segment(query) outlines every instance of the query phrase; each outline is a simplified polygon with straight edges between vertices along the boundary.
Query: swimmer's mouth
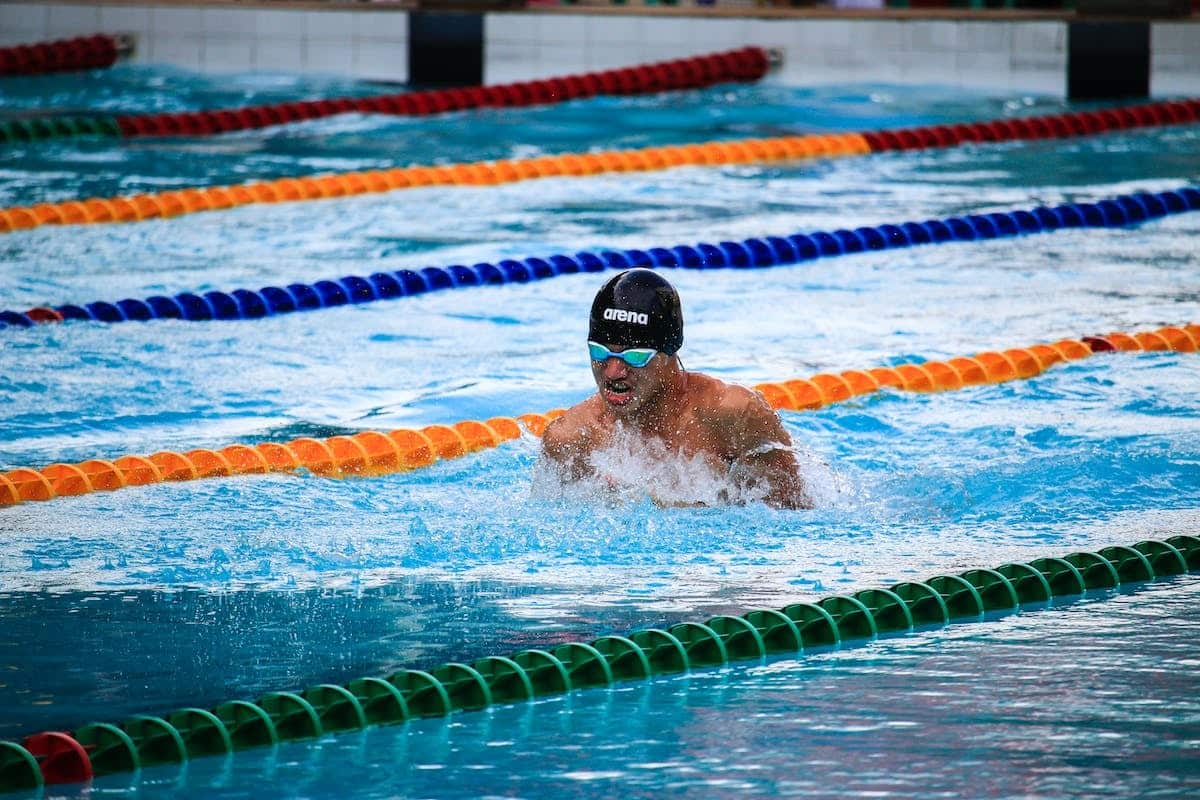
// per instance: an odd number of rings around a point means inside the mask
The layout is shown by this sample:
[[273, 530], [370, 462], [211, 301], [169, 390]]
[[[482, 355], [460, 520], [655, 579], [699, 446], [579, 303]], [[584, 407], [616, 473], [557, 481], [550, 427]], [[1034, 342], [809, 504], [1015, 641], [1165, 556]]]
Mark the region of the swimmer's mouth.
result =
[[610, 403], [618, 405], [623, 405], [629, 401], [632, 393], [632, 387], [626, 382], [622, 380], [617, 380], [613, 381], [605, 381], [604, 388], [605, 399]]

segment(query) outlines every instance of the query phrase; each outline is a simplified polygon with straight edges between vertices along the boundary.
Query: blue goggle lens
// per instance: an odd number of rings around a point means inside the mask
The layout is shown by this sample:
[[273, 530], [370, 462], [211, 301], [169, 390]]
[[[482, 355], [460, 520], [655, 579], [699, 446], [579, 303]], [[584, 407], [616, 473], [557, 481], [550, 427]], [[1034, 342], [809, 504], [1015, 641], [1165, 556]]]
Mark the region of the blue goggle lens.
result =
[[657, 351], [651, 348], [639, 348], [629, 349], [619, 352], [615, 352], [598, 343], [589, 341], [588, 346], [591, 359], [595, 361], [602, 362], [611, 357], [618, 358], [633, 368], [641, 368], [647, 365]]

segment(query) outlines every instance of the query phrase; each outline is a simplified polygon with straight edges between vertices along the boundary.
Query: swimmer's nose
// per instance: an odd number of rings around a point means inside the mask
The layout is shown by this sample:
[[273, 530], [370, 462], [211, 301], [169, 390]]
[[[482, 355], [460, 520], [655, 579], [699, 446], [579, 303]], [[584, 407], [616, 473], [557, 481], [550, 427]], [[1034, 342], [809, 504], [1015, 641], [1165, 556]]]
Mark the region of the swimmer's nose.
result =
[[613, 357], [609, 357], [605, 362], [603, 372], [604, 376], [609, 379], [614, 379], [626, 376], [629, 370], [628, 366], [623, 360]]

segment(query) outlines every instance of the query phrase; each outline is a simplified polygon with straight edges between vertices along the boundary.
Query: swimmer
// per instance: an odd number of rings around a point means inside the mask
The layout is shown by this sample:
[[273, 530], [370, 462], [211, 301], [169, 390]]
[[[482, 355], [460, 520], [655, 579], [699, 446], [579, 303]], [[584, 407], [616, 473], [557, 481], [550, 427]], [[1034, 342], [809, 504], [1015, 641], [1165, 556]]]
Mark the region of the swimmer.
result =
[[597, 394], [576, 405], [546, 427], [542, 447], [543, 458], [557, 465], [560, 478], [567, 483], [599, 478], [615, 485], [619, 477], [598, 475], [593, 456], [611, 446], [618, 437], [642, 443], [645, 457], [665, 452], [691, 459], [699, 457], [746, 495], [757, 496], [772, 507], [789, 509], [812, 508], [788, 435], [778, 417], [761, 396], [747, 388], [684, 369], [677, 354], [683, 342], [683, 322], [679, 297], [673, 286], [659, 274], [649, 269], [631, 269], [617, 274], [600, 289], [592, 304], [588, 343]]

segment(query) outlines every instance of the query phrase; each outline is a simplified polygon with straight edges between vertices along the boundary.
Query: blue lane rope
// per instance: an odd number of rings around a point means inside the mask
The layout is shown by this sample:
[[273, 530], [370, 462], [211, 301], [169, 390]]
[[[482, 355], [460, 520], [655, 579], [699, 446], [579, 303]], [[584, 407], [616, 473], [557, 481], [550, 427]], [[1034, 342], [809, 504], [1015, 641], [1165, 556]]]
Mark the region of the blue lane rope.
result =
[[477, 263], [386, 272], [262, 288], [257, 291], [242, 289], [161, 296], [34, 309], [28, 312], [0, 311], [0, 326], [28, 327], [45, 321], [86, 320], [108, 323], [157, 319], [208, 320], [238, 320], [392, 299], [445, 289], [527, 282], [561, 275], [638, 267], [698, 269], [735, 268], [767, 268], [856, 253], [942, 243], [995, 239], [1074, 228], [1119, 228], [1171, 215], [1200, 210], [1200, 189], [1189, 186], [1175, 190], [1117, 196], [1097, 203], [1068, 203], [1063, 205], [839, 230], [670, 247], [592, 252]]

